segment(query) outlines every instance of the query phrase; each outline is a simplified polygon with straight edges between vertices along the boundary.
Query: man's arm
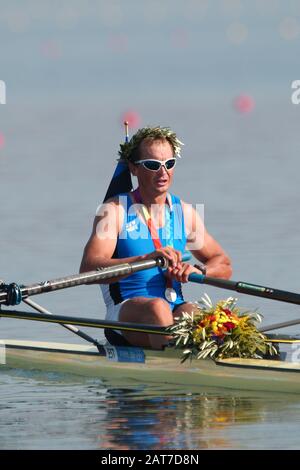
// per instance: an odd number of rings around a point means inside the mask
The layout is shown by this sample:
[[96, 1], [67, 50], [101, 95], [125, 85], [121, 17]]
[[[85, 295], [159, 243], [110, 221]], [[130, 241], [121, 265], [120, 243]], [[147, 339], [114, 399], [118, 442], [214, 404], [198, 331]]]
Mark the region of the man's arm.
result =
[[[80, 272], [93, 271], [100, 267], [107, 267], [129, 262], [137, 261], [140, 257], [120, 258], [122, 259], [112, 258], [116, 247], [118, 235], [123, 223], [124, 215], [124, 209], [115, 199], [111, 199], [104, 204], [98, 209], [97, 214], [94, 220], [92, 232], [90, 237], [85, 247], [80, 267]], [[120, 275], [116, 278], [112, 278], [102, 282], [105, 283], [111, 283], [121, 279]]]
[[195, 258], [204, 263], [205, 263], [207, 276], [228, 279], [231, 277], [232, 273], [231, 260], [220, 245], [207, 231], [199, 214], [191, 204], [182, 203], [185, 221], [185, 225], [187, 236], [187, 247], [195, 257]]
[[[80, 272], [93, 271], [100, 267], [105, 267], [117, 265], [123, 263], [128, 263], [148, 259], [155, 259], [160, 256], [167, 258], [172, 265], [176, 265], [180, 255], [177, 251], [169, 247], [162, 248], [145, 255], [122, 258], [112, 258], [115, 250], [119, 233], [123, 224], [124, 216], [124, 207], [120, 205], [116, 199], [111, 199], [101, 206], [96, 215], [93, 226], [92, 233], [85, 247], [80, 268]], [[119, 276], [117, 277], [102, 282], [104, 283], [113, 283], [123, 278]]]

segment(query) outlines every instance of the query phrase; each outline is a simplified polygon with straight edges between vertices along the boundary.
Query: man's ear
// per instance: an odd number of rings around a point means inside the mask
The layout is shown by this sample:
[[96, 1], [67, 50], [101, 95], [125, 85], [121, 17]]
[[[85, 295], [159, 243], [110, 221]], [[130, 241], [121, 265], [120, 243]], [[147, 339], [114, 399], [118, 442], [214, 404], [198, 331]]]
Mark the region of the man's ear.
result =
[[130, 162], [128, 162], [129, 169], [131, 173], [133, 176], [137, 176], [137, 166], [133, 164]]

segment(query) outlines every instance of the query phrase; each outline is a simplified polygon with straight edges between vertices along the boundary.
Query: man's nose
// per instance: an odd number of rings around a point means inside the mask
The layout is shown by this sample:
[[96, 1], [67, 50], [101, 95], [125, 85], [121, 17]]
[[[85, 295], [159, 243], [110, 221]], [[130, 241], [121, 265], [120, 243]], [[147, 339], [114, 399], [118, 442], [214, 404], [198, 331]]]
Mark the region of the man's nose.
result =
[[159, 174], [164, 175], [166, 172], [166, 174], [168, 173], [164, 165], [161, 165], [161, 166], [158, 172]]

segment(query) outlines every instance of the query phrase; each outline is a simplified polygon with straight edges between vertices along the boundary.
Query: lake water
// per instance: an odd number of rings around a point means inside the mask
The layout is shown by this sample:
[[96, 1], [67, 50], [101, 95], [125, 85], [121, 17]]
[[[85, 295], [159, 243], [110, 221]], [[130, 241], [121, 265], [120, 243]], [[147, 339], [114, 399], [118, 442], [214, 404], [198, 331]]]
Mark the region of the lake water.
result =
[[[102, 199], [114, 168], [119, 143], [123, 140], [121, 117], [126, 110], [133, 109], [141, 116], [141, 125], [158, 124], [172, 126], [185, 144], [182, 160], [177, 165], [173, 192], [189, 202], [205, 204], [205, 225], [232, 257], [233, 278], [298, 292], [300, 271], [299, 162], [300, 147], [299, 136], [300, 107], [291, 104], [291, 81], [300, 77], [294, 58], [299, 56], [299, 42], [282, 38], [283, 26], [279, 27], [286, 17], [299, 18], [295, 1], [269, 9], [270, 16], [255, 9], [260, 2], [241, 2], [242, 12], [222, 11], [218, 1], [205, 12], [182, 16], [181, 1], [173, 4], [173, 14], [161, 14], [159, 22], [151, 21], [151, 10], [145, 16], [135, 0], [130, 14], [117, 2], [115, 9], [99, 10], [96, 2], [88, 2], [84, 12], [77, 1], [72, 14], [64, 3], [64, 16], [59, 6], [38, 8], [39, 2], [30, 2], [28, 9], [13, 0], [1, 10], [0, 47], [1, 59], [0, 78], [7, 84], [7, 104], [0, 106], [0, 133], [5, 138], [0, 150], [0, 279], [28, 284], [77, 272], [96, 208]], [[96, 379], [82, 380], [74, 376], [2, 369], [0, 373], [0, 449], [118, 449], [299, 448], [300, 400], [296, 397], [217, 390], [189, 390], [169, 386], [131, 383], [110, 384]], [[104, 318], [104, 305], [97, 285], [42, 295], [35, 299], [52, 312], [98, 318]], [[79, 339], [56, 325], [1, 319], [0, 338], [30, 339], [81, 343]], [[266, 324], [300, 317], [298, 307], [239, 294], [239, 306], [260, 310]], [[205, 291], [215, 300], [229, 296], [231, 292], [188, 284], [184, 289], [186, 299], [199, 299]], [[248, 26], [247, 40], [237, 46], [228, 40], [227, 28], [238, 21]], [[252, 96], [256, 106], [251, 113], [238, 113], [232, 106], [233, 98], [245, 91]], [[197, 2], [188, 2], [191, 13]], [[298, 327], [284, 331], [298, 333]], [[101, 338], [101, 332], [87, 331]]]
[[20, 370], [1, 373], [0, 379], [1, 395], [1, 449], [96, 449], [100, 450], [211, 449], [273, 449], [284, 448], [295, 449], [299, 448], [300, 403], [298, 398], [273, 394], [219, 390], [215, 389], [191, 390], [163, 385], [140, 384], [121, 381], [112, 385], [95, 379], [82, 380], [73, 376], [36, 372], [26, 373]]

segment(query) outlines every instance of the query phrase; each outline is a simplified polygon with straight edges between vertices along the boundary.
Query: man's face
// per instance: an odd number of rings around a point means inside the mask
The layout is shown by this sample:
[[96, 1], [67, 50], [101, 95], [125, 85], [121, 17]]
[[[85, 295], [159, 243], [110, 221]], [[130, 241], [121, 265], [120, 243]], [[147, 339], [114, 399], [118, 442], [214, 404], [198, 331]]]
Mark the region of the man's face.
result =
[[[168, 170], [163, 166], [157, 171], [152, 171], [147, 169], [142, 165], [131, 165], [132, 172], [138, 179], [139, 186], [146, 188], [149, 193], [149, 189], [156, 195], [162, 194], [168, 191], [173, 179], [174, 168]], [[153, 159], [163, 161], [173, 158], [174, 154], [171, 144], [166, 140], [156, 140], [151, 142], [143, 141], [140, 146], [140, 160]]]

